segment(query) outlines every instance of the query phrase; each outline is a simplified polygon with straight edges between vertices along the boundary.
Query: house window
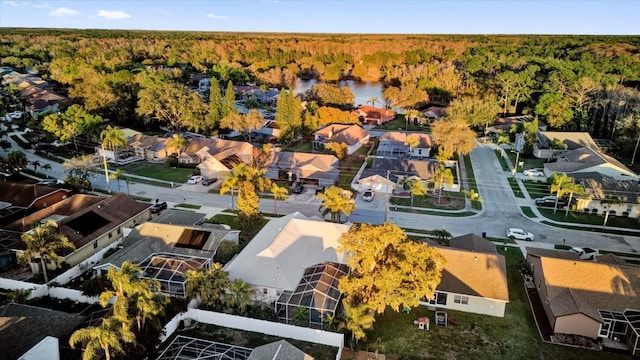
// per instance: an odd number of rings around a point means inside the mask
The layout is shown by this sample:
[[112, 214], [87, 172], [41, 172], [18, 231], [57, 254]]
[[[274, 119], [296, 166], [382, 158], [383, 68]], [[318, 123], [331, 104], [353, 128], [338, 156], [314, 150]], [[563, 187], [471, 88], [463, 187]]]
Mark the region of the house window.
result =
[[607, 322], [601, 324], [599, 332], [599, 336], [606, 337], [610, 336], [609, 335], [610, 323], [605, 323]]
[[117, 234], [121, 234], [121, 228], [117, 228]]
[[422, 149], [418, 149], [418, 155], [422, 155]]
[[98, 246], [98, 241], [95, 241], [93, 244], [93, 248], [96, 249]]
[[113, 238], [112, 237], [112, 233], [109, 233], [108, 236], [109, 239]]
[[267, 288], [263, 288], [263, 294], [266, 295], [268, 294], [268, 289]]
[[469, 298], [466, 296], [455, 295], [454, 298], [454, 302], [455, 304], [468, 305], [469, 301]]

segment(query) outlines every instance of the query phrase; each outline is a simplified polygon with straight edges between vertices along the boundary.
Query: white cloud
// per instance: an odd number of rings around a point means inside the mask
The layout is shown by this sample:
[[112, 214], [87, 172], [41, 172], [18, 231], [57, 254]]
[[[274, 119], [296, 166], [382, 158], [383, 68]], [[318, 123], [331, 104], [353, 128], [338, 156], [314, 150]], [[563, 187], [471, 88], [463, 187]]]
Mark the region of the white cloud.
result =
[[24, 5], [24, 3], [18, 3], [15, 1], [4, 1], [4, 3], [13, 7], [19, 7]]
[[47, 4], [34, 4], [30, 5], [32, 8], [45, 9], [52, 9], [53, 7], [51, 5]]
[[219, 15], [212, 13], [208, 13], [206, 16], [213, 19], [225, 19], [229, 17], [224, 15]]
[[115, 20], [130, 18], [132, 18], [130, 14], [123, 11], [117, 10], [99, 10], [97, 14], [98, 16], [106, 19]]
[[76, 16], [81, 15], [79, 11], [64, 7], [60, 7], [50, 12], [50, 15], [59, 17], [72, 16]]

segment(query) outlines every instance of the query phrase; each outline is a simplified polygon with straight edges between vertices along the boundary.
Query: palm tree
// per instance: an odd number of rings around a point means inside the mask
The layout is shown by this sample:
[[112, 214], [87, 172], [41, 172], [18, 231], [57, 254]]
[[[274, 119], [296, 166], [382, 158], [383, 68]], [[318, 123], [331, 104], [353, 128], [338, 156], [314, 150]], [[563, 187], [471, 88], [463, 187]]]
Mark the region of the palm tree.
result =
[[226, 305], [232, 308], [237, 309], [240, 314], [245, 314], [247, 306], [250, 304], [254, 290], [251, 285], [239, 278], [231, 282], [228, 287], [228, 292], [224, 294], [224, 301]]
[[37, 168], [41, 166], [41, 163], [37, 160], [33, 160], [35, 161], [29, 161], [29, 163], [34, 169], [34, 173], [37, 174]]
[[568, 145], [564, 143], [564, 142], [556, 138], [552, 138], [548, 143], [548, 147], [552, 150], [549, 157], [548, 161], [552, 161], [550, 160], [555, 156], [556, 150], [566, 150], [568, 147]]
[[[154, 298], [154, 292], [160, 292], [160, 285], [158, 281], [148, 279], [144, 279], [139, 276], [143, 270], [137, 265], [126, 260], [121, 266], [120, 270], [114, 267], [107, 272], [107, 277], [111, 283], [113, 290], [109, 290], [102, 292], [99, 299], [102, 306], [106, 307], [109, 302], [115, 297], [115, 301], [113, 305], [114, 316], [120, 320], [123, 328], [123, 332], [131, 326], [131, 317], [130, 311], [137, 313], [142, 310], [137, 308], [138, 302], [138, 298], [141, 297], [149, 301]], [[130, 310], [130, 303], [133, 303], [136, 308]]]
[[167, 151], [171, 151], [176, 152], [178, 156], [181, 155], [184, 150], [185, 150], [189, 143], [187, 139], [186, 140], [182, 134], [175, 133], [166, 143], [166, 147]]
[[45, 170], [46, 176], [48, 179], [48, 173], [51, 169], [52, 171], [52, 166], [48, 163], [46, 163], [40, 167], [44, 170]]
[[[498, 146], [502, 144], [509, 144], [511, 143], [509, 133], [508, 133], [503, 130], [501, 130], [497, 133], [496, 138], [496, 142]], [[504, 149], [500, 146], [501, 153], [504, 158]]]
[[411, 208], [413, 208], [414, 200], [414, 195], [421, 196], [425, 195], [427, 192], [427, 190], [422, 181], [414, 177], [413, 178], [409, 178], [405, 180], [405, 184], [406, 184], [411, 195]]
[[568, 215], [569, 210], [571, 207], [572, 202], [574, 195], [580, 196], [584, 196], [586, 193], [584, 188], [581, 184], [573, 182], [566, 184], [563, 189], [564, 194], [569, 194], [569, 198], [565, 214], [565, 217], [569, 216]]
[[19, 288], [12, 291], [9, 291], [7, 294], [9, 301], [20, 304], [25, 304], [29, 298], [33, 290], [34, 289], [25, 289]]
[[104, 168], [105, 172], [105, 176], [107, 188], [109, 193], [111, 193], [109, 182], [109, 175], [107, 162], [106, 155], [106, 148], [112, 151], [114, 155], [114, 160], [118, 161], [117, 160], [117, 154], [118, 148], [122, 147], [126, 147], [128, 145], [128, 141], [121, 129], [112, 127], [113, 126], [107, 126], [107, 128], [101, 132], [100, 136], [101, 140], [102, 151]]
[[[118, 192], [120, 192], [120, 180], [125, 178], [123, 175], [127, 173], [119, 168], [115, 170], [117, 171], [110, 174], [110, 177], [117, 180], [117, 184]], [[127, 193], [129, 196], [129, 185], [128, 181], [126, 182], [127, 186]]]
[[288, 189], [284, 187], [279, 186], [274, 182], [271, 186], [271, 193], [273, 194], [274, 200], [274, 211], [277, 216], [278, 214], [278, 207], [277, 200], [281, 199], [279, 200], [287, 201], [288, 197]]
[[439, 242], [446, 243], [452, 236], [453, 235], [449, 232], [443, 227], [442, 229], [436, 229], [432, 231], [432, 236]]
[[97, 326], [82, 328], [74, 332], [69, 339], [69, 344], [73, 349], [77, 343], [86, 343], [83, 354], [82, 360], [93, 360], [101, 348], [104, 352], [106, 360], [110, 360], [112, 351], [124, 354], [124, 351], [120, 341], [133, 342], [134, 336], [130, 329], [123, 330], [119, 321], [114, 317], [110, 317], [105, 319]]
[[28, 160], [26, 156], [23, 152], [18, 150], [14, 150], [8, 154], [4, 162], [9, 171], [14, 174], [25, 168], [28, 164]]
[[435, 186], [438, 186], [438, 203], [440, 203], [442, 192], [444, 185], [451, 185], [454, 183], [454, 179], [452, 171], [448, 168], [443, 165], [445, 164], [440, 164], [440, 165], [435, 172], [433, 176], [433, 182]]
[[567, 174], [563, 173], [562, 174], [554, 173], [550, 179], [551, 184], [550, 188], [550, 192], [556, 194], [556, 201], [554, 207], [554, 213], [556, 213], [557, 209], [558, 200], [564, 192], [565, 187], [569, 186], [569, 185], [574, 183], [574, 179], [568, 176]]
[[407, 137], [404, 143], [405, 146], [409, 146], [409, 156], [411, 159], [413, 149], [420, 144], [420, 141], [417, 135], [413, 134], [412, 134], [408, 136]]
[[[612, 205], [619, 205], [625, 203], [615, 194], [607, 194], [604, 199], [600, 199], [600, 203], [605, 209], [605, 216], [603, 226], [603, 228], [605, 228], [608, 220], [609, 214], [610, 214]], [[608, 204], [609, 210], [609, 211], [606, 210]]]
[[302, 306], [300, 306], [295, 308], [292, 315], [292, 319], [294, 324], [298, 326], [308, 326], [310, 321], [310, 313], [309, 308]]
[[229, 284], [228, 272], [224, 271], [221, 264], [215, 263], [210, 269], [198, 268], [194, 270], [188, 270], [186, 274], [186, 295], [190, 297], [199, 297], [202, 302], [208, 307], [215, 305], [221, 302], [221, 298]]
[[150, 320], [155, 322], [159, 322], [159, 317], [164, 311], [165, 306], [170, 302], [169, 298], [165, 295], [161, 293], [154, 293], [151, 299], [144, 296], [137, 295], [135, 301], [131, 301], [134, 305], [136, 322], [138, 331], [140, 331], [145, 325], [146, 320]]
[[69, 239], [58, 231], [58, 224], [51, 220], [42, 225], [35, 227], [32, 231], [22, 234], [21, 239], [25, 244], [26, 248], [19, 256], [21, 260], [30, 262], [35, 259], [39, 259], [43, 274], [45, 283], [48, 283], [47, 267], [46, 265], [47, 261], [51, 261], [57, 268], [58, 252], [65, 249], [75, 250], [75, 245], [69, 241]]
[[241, 181], [240, 171], [237, 171], [238, 167], [235, 167], [227, 176], [221, 185], [220, 191], [220, 195], [223, 195], [230, 191], [231, 195], [231, 210], [234, 210], [234, 192], [238, 187]]
[[370, 97], [367, 101], [367, 103], [371, 103], [372, 106], [375, 107], [375, 103], [379, 103], [380, 102], [378, 98], [376, 97]]
[[415, 109], [410, 109], [405, 111], [404, 115], [405, 119], [405, 129], [407, 128], [407, 124], [410, 120], [412, 127], [413, 128], [415, 120], [421, 115], [421, 112]]
[[340, 213], [344, 213], [348, 217], [355, 209], [355, 205], [351, 197], [351, 193], [337, 186], [332, 186], [316, 196], [317, 198], [323, 200], [319, 210], [322, 211], [323, 217], [331, 213], [331, 220], [340, 223], [341, 219]]

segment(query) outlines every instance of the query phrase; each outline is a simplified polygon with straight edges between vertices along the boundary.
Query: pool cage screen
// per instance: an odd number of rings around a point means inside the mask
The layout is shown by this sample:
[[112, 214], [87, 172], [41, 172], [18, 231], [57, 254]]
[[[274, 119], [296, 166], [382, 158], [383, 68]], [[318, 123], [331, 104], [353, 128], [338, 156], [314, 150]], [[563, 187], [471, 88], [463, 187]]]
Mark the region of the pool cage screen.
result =
[[252, 349], [205, 340], [178, 335], [156, 360], [202, 360], [206, 359], [217, 360], [246, 360], [251, 355]]
[[[328, 314], [335, 316], [340, 306], [340, 300], [342, 295], [338, 289], [338, 284], [341, 278], [348, 275], [349, 267], [344, 264], [326, 262], [306, 268], [304, 274], [297, 287], [294, 291], [284, 291], [280, 296], [276, 302], [276, 312], [280, 320], [288, 324], [299, 321], [300, 314], [308, 314], [308, 322], [310, 327], [315, 328], [322, 328], [323, 323], [323, 318]], [[296, 310], [302, 308], [307, 310]]]
[[211, 259], [191, 256], [166, 253], [156, 253], [149, 256], [138, 265], [142, 268], [143, 273], [142, 277], [159, 281], [160, 283], [162, 292], [169, 295], [176, 296], [185, 296], [185, 284], [186, 280], [185, 275], [188, 270], [194, 270], [198, 268], [209, 268], [211, 263]]

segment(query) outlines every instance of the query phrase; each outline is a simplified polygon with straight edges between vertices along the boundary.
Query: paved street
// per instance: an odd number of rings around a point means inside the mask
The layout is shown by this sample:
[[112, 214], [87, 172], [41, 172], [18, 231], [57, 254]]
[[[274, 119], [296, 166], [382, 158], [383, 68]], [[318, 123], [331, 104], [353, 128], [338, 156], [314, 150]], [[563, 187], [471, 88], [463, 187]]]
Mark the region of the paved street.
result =
[[[591, 231], [570, 230], [542, 224], [523, 215], [520, 210], [520, 206], [529, 206], [537, 213], [531, 199], [522, 199], [514, 197], [507, 180], [508, 173], [503, 171], [490, 145], [478, 143], [471, 156], [479, 192], [483, 199], [483, 210], [480, 214], [470, 217], [451, 217], [426, 215], [389, 211], [387, 220], [406, 228], [429, 230], [444, 228], [455, 236], [473, 232], [479, 234], [483, 232], [492, 237], [503, 237], [508, 227], [520, 227], [535, 234], [537, 242], [552, 244], [561, 244], [564, 238], [567, 245], [583, 246], [620, 251], [640, 251], [640, 237], [604, 234]], [[213, 188], [197, 184], [193, 185], [176, 184], [176, 188], [168, 188], [139, 183], [132, 180], [129, 187], [131, 195], [167, 201], [170, 206], [182, 202], [203, 206], [202, 210], [210, 216], [232, 206], [230, 195], [221, 196], [216, 193], [207, 193]], [[372, 202], [365, 202], [359, 193], [356, 198], [356, 210], [348, 220], [355, 222], [380, 223], [384, 221], [384, 205], [387, 199], [381, 194], [376, 194]], [[310, 216], [320, 216], [320, 201], [315, 198], [314, 188], [308, 187], [303, 194], [290, 196], [289, 202], [278, 201], [278, 213], [289, 213], [297, 211]], [[33, 150], [24, 150], [29, 160], [38, 160], [42, 164], [49, 163], [53, 168], [48, 174], [53, 177], [60, 178], [66, 177], [66, 170], [59, 164], [35, 155]], [[97, 173], [91, 180], [96, 189], [107, 189], [104, 174]], [[260, 210], [269, 213], [275, 213], [275, 205], [272, 199], [262, 198]], [[111, 178], [110, 185], [113, 192], [117, 191], [117, 182]], [[126, 193], [126, 185], [122, 180], [121, 191]], [[5, 137], [17, 147], [10, 138]], [[537, 220], [544, 219], [539, 216]]]

